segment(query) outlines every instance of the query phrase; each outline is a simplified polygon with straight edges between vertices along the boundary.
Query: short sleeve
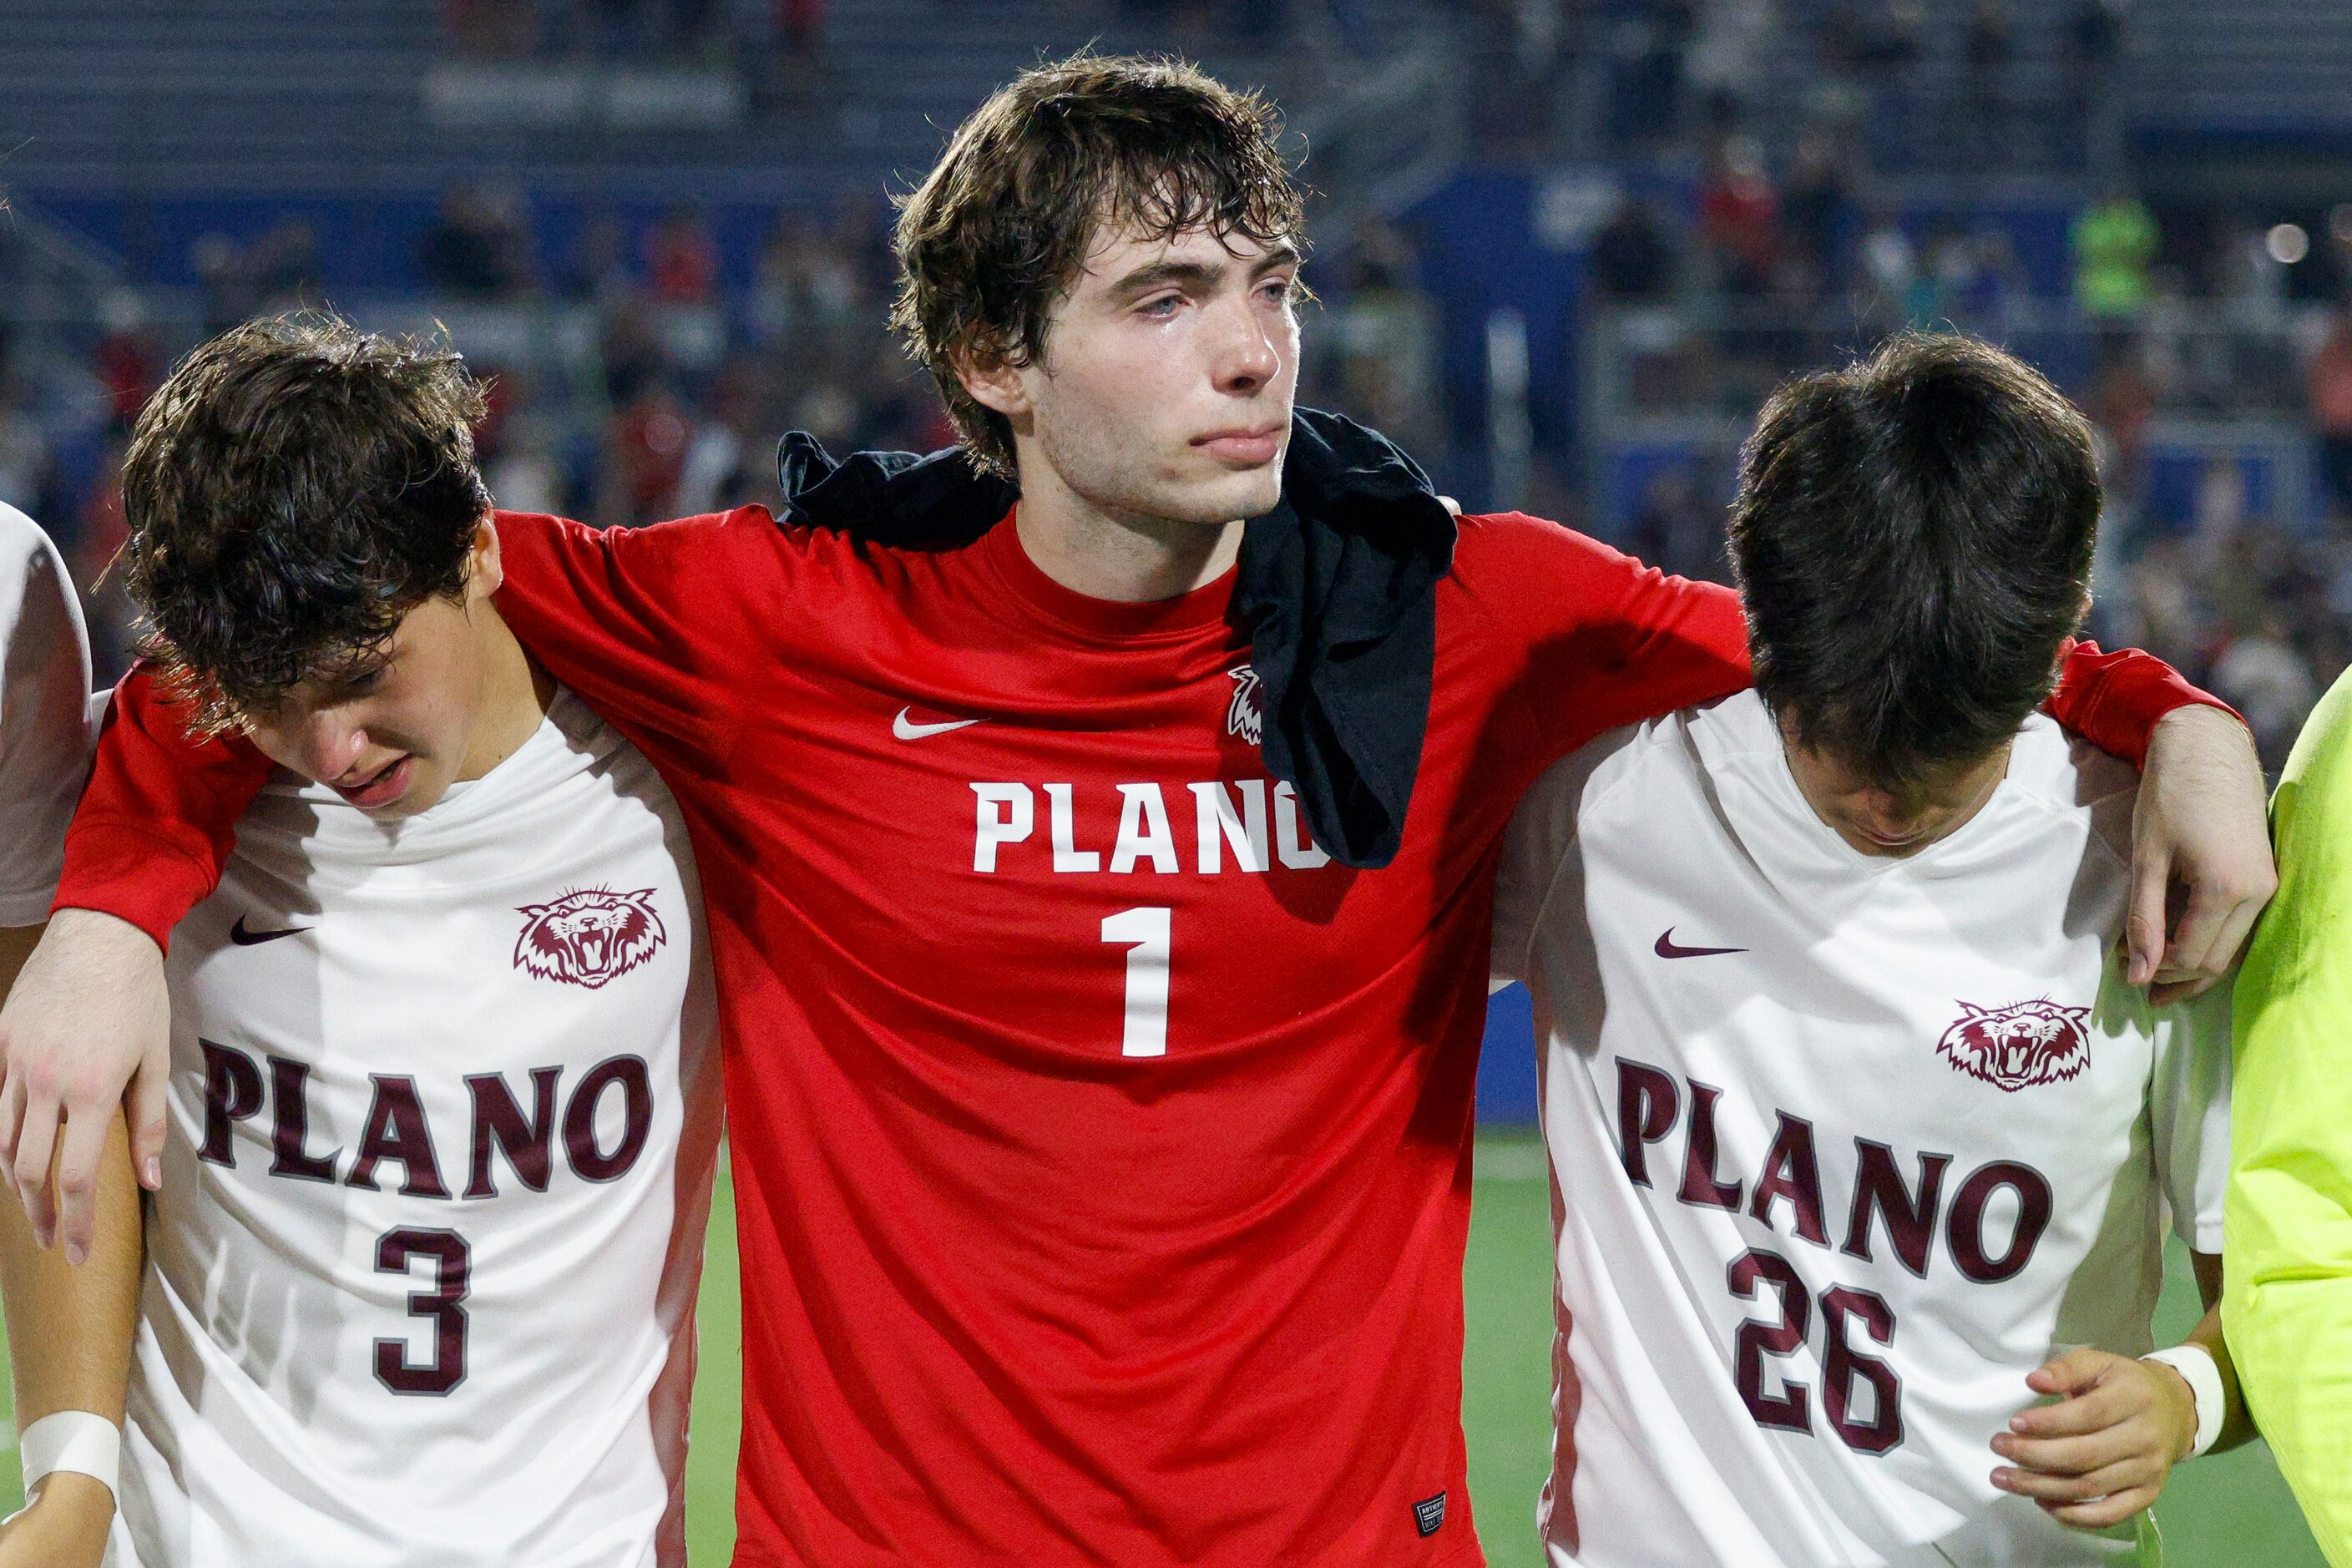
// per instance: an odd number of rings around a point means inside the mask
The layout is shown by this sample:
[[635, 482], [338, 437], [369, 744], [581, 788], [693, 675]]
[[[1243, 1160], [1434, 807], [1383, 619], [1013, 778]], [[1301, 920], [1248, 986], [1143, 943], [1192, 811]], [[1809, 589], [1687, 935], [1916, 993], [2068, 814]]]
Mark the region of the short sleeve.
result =
[[2154, 1152], [2159, 1180], [2170, 1208], [2175, 1234], [2194, 1251], [2217, 1255], [2222, 1251], [2223, 1216], [2230, 1156], [2231, 1013], [2229, 987], [2218, 986], [2199, 998], [2159, 1011], [2150, 1095]]
[[0, 505], [0, 927], [31, 926], [44, 921], [59, 878], [65, 833], [88, 770], [92, 730], [89, 721], [91, 672], [88, 635], [74, 586], [54, 545], [29, 517]]

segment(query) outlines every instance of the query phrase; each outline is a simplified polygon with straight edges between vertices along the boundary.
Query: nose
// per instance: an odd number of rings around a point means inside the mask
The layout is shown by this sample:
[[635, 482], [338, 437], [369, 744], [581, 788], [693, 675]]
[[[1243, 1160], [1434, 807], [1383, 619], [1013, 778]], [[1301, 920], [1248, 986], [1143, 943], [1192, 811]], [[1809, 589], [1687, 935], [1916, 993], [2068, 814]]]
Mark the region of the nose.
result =
[[308, 773], [319, 782], [333, 783], [358, 763], [367, 746], [367, 732], [348, 709], [334, 708], [319, 710], [308, 716], [299, 742], [299, 752]]
[[1253, 393], [1275, 380], [1281, 372], [1286, 344], [1277, 339], [1276, 327], [1267, 321], [1247, 299], [1229, 305], [1232, 325], [1219, 337], [1212, 371], [1219, 391], [1233, 393]]

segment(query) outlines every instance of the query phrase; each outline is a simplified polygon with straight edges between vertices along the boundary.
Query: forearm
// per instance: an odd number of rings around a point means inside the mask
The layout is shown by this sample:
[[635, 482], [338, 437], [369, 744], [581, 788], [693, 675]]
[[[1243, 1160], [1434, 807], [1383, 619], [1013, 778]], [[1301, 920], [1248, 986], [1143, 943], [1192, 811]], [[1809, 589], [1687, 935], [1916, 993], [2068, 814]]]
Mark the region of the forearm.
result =
[[137, 1188], [132, 1177], [125, 1127], [120, 1116], [110, 1131], [99, 1179], [97, 1224], [89, 1257], [76, 1268], [58, 1249], [38, 1247], [18, 1205], [0, 1203], [0, 1300], [5, 1302], [18, 1430], [60, 1411], [86, 1411], [120, 1424], [123, 1417], [131, 1343], [143, 1265], [143, 1232]]

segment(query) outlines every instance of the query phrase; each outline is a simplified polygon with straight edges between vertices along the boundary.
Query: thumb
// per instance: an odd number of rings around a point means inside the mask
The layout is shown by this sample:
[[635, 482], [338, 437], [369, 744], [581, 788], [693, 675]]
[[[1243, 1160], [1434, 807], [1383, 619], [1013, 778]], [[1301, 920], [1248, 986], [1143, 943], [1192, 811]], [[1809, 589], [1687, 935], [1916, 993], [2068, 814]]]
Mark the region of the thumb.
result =
[[139, 1067], [128, 1089], [125, 1103], [132, 1165], [142, 1185], [151, 1192], [161, 1189], [161, 1159], [166, 1143], [168, 1067], [150, 1055]]
[[2162, 962], [2167, 938], [2167, 912], [2171, 868], [2169, 853], [2158, 849], [2134, 855], [2126, 929], [2127, 962], [2126, 979], [2133, 985], [2146, 985], [2153, 980]]

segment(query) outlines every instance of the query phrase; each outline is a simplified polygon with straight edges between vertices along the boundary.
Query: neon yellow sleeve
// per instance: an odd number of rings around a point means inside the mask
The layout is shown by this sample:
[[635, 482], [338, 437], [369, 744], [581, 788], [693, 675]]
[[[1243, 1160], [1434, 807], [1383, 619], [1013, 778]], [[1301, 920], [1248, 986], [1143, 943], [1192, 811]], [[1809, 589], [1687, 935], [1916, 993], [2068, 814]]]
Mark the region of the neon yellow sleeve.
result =
[[2235, 1068], [2231, 1173], [2226, 1202], [2224, 1329], [2250, 1406], [2332, 1564], [2352, 1568], [2352, 674], [2325, 697], [2298, 739], [2272, 805], [2273, 826], [2281, 874], [2281, 891], [2259, 924], [2235, 990]]

